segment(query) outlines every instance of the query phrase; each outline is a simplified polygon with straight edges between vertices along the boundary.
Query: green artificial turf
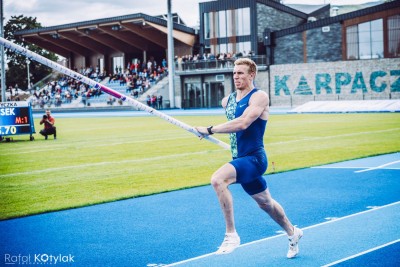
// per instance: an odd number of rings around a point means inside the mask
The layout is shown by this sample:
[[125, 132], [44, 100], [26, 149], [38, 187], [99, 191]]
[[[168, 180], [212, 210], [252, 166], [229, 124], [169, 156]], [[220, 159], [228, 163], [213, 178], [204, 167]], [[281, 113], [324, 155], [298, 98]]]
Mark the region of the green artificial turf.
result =
[[[155, 117], [60, 118], [56, 118], [57, 132], [57, 141], [51, 135], [47, 141], [37, 133], [34, 141], [29, 141], [29, 136], [13, 136], [14, 142], [0, 142], [0, 199], [1, 203], [0, 220], [11, 218], [135, 197], [208, 184], [211, 174], [224, 163], [230, 160], [230, 152], [205, 140], [200, 140], [194, 135]], [[270, 165], [267, 173], [280, 172], [346, 160], [400, 151], [400, 113], [367, 113], [365, 114], [313, 114], [271, 115], [267, 127], [265, 143]], [[178, 119], [190, 125], [215, 125], [225, 121], [224, 116], [179, 116]], [[215, 134], [217, 138], [229, 143], [228, 136]], [[36, 133], [41, 129], [36, 119]]]

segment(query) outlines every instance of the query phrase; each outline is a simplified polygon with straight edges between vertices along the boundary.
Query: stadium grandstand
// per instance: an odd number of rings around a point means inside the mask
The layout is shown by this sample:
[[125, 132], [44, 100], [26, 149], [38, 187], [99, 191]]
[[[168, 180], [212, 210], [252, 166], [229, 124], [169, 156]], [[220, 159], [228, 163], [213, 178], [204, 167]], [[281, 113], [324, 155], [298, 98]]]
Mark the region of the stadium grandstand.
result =
[[[379, 1], [362, 5], [333, 6], [329, 5], [286, 5], [279, 1], [266, 0], [236, 1], [199, 2], [199, 29], [188, 27], [177, 14], [173, 14], [174, 69], [173, 108], [208, 108], [219, 107], [222, 98], [234, 90], [232, 79], [233, 61], [239, 57], [251, 57], [259, 66], [256, 85], [269, 94], [272, 106], [283, 106], [293, 108], [311, 101], [386, 100], [400, 99], [400, 86], [398, 81], [400, 52], [400, 12], [399, 1]], [[168, 32], [166, 15], [154, 16], [139, 13], [128, 15], [20, 31], [14, 35], [66, 58], [65, 66], [107, 85], [117, 91], [129, 94], [146, 104], [148, 96], [163, 97], [165, 108], [170, 108], [167, 76], [170, 63], [166, 61], [168, 47], [167, 42]], [[32, 87], [31, 101], [35, 107], [42, 108], [46, 106], [79, 107], [120, 106], [124, 104], [68, 78], [53, 76]], [[359, 41], [364, 35], [368, 37], [365, 44]], [[8, 95], [15, 100], [15, 93]]]

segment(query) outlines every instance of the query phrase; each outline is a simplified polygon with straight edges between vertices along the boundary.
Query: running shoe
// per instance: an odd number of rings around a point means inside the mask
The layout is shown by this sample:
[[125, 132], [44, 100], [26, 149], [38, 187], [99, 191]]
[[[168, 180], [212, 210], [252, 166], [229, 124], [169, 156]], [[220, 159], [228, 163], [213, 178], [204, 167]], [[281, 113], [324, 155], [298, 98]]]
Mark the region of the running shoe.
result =
[[240, 244], [240, 238], [236, 231], [233, 233], [227, 233], [226, 232], [225, 237], [221, 245], [217, 251], [216, 250], [216, 254], [226, 254], [230, 253], [237, 248]]
[[301, 229], [294, 227], [294, 232], [293, 236], [289, 237], [289, 249], [287, 254], [287, 258], [293, 258], [297, 256], [299, 252], [298, 242], [303, 235], [303, 233]]

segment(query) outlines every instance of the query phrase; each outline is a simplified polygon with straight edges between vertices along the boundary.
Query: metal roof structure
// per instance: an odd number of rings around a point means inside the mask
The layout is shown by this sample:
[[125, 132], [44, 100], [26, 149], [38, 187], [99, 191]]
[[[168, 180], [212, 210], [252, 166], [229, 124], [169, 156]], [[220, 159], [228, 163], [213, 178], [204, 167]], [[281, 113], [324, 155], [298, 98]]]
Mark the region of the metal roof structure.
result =
[[[167, 38], [168, 33], [167, 22], [162, 16], [153, 17], [142, 13], [113, 17], [47, 27], [19, 31], [13, 34], [23, 39], [28, 42], [33, 43], [47, 50], [63, 56], [67, 58], [74, 54], [86, 57], [96, 54], [110, 55], [114, 52], [121, 52], [129, 54], [158, 51], [165, 51], [168, 45]], [[181, 20], [177, 19], [177, 14], [174, 14], [173, 36], [175, 44], [191, 47], [194, 45], [196, 38], [196, 33], [194, 29], [186, 26], [184, 23], [180, 24]]]

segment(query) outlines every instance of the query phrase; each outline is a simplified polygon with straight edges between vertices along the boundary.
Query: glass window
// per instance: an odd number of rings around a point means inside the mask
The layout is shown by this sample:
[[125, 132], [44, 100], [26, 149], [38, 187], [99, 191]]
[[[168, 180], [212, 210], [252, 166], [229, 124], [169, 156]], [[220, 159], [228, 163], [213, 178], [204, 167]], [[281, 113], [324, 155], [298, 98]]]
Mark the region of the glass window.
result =
[[351, 27], [347, 27], [346, 31], [347, 49], [347, 59], [354, 60], [354, 59], [358, 59], [358, 35], [357, 26], [349, 26]]
[[226, 13], [226, 17], [227, 33], [227, 37], [235, 36], [235, 29], [234, 24], [235, 26], [235, 19], [234, 21], [235, 15], [235, 11], [233, 10], [227, 10]]
[[210, 34], [210, 38], [214, 38], [216, 37], [215, 26], [215, 19], [214, 21], [215, 14], [214, 12], [210, 12], [209, 15], [209, 20]]
[[243, 9], [238, 9], [235, 11], [236, 25], [236, 35], [241, 36], [246, 35], [250, 35], [250, 8], [241, 8]]
[[227, 32], [226, 25], [227, 25], [226, 20], [226, 14], [225, 10], [223, 11], [219, 11], [218, 14], [218, 19], [219, 33], [218, 37], [222, 38], [227, 36]]
[[396, 15], [388, 18], [387, 24], [388, 26], [388, 53], [389, 57], [399, 57], [400, 55], [400, 15]]
[[383, 58], [383, 27], [382, 18], [377, 20], [371, 21], [348, 27], [347, 27], [346, 31], [347, 43], [347, 59], [362, 59]]
[[251, 43], [249, 42], [239, 42], [241, 43], [237, 43], [237, 51], [235, 52], [241, 52], [244, 54], [242, 55], [247, 55], [251, 50]]
[[216, 55], [218, 53], [217, 50], [218, 49], [217, 45], [211, 45], [210, 48], [210, 53], [214, 55]]
[[228, 53], [235, 53], [236, 52], [234, 48], [233, 43], [228, 43]]
[[204, 35], [205, 39], [209, 39], [210, 37], [210, 24], [209, 13], [204, 13]]
[[251, 34], [250, 19], [250, 8], [244, 8], [243, 11], [243, 23], [242, 21], [243, 27], [243, 35], [249, 35]]
[[371, 58], [371, 47], [370, 42], [371, 44], [370, 33], [370, 22], [366, 22], [368, 23], [363, 23], [358, 25], [359, 48], [359, 58], [362, 59], [366, 59]]
[[384, 57], [383, 53], [384, 49], [383, 46], [383, 20], [381, 19], [377, 19], [379, 20], [371, 21], [371, 58], [382, 58]]
[[242, 45], [244, 54], [249, 54], [250, 51], [251, 53], [251, 43], [249, 42], [243, 42]]
[[[247, 36], [251, 34], [250, 19], [250, 8], [249, 7], [245, 8], [226, 10], [214, 12], [204, 13], [204, 35], [205, 39], [220, 38], [224, 38], [238, 36]], [[250, 42], [240, 44], [236, 44], [234, 40], [233, 43], [223, 44], [218, 45], [218, 46], [214, 43], [210, 48], [211, 53], [233, 53], [231, 52], [239, 51], [248, 53], [251, 49]]]
[[227, 49], [227, 44], [220, 44], [219, 47], [219, 53], [227, 53], [228, 52]]
[[240, 10], [242, 9], [236, 9], [235, 12], [235, 17], [236, 25], [235, 23], [236, 29], [235, 35], [237, 35], [235, 36], [241, 35], [242, 29], [240, 21], [241, 16], [240, 13], [241, 13]]

